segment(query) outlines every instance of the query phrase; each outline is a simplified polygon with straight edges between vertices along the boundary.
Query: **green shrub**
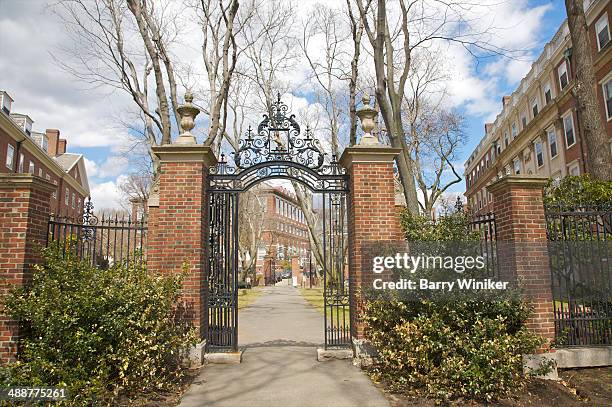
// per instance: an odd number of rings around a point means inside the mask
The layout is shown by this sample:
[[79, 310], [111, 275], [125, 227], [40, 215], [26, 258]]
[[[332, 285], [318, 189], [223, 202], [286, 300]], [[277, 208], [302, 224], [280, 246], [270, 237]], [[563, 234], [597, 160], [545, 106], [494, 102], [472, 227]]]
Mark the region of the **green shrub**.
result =
[[[468, 293], [444, 294], [433, 294], [425, 298], [410, 292], [397, 292], [371, 296], [366, 302], [364, 311], [365, 335], [378, 352], [375, 365], [371, 371], [375, 378], [383, 381], [393, 391], [411, 393], [440, 400], [450, 400], [460, 398], [490, 400], [507, 395], [520, 388], [524, 382], [522, 354], [534, 353], [544, 341], [528, 331], [525, 325], [532, 309], [514, 289], [487, 295], [472, 296]], [[402, 214], [401, 225], [412, 250], [421, 246], [421, 242], [430, 243], [444, 251], [453, 247], [452, 243], [467, 243], [466, 248], [479, 243], [479, 233], [470, 231], [470, 217], [461, 210], [446, 215], [433, 222], [426, 217], [410, 215], [407, 211]], [[546, 373], [546, 366], [536, 373]]]
[[609, 205], [612, 200], [612, 180], [608, 181], [604, 181], [592, 179], [588, 174], [581, 176], [568, 176], [559, 181], [550, 180], [545, 189], [544, 201], [546, 205], [560, 205], [567, 208], [584, 205]]
[[124, 396], [139, 392], [164, 388], [181, 374], [180, 363], [183, 353], [197, 339], [192, 329], [177, 317], [176, 307], [180, 291], [180, 277], [151, 275], [141, 263], [117, 265], [106, 270], [95, 268], [74, 258], [67, 249], [65, 258], [59, 246], [44, 250], [45, 264], [35, 268], [32, 284], [28, 288], [12, 292], [6, 303], [7, 311], [16, 319], [21, 321], [26, 334], [22, 341], [18, 361], [0, 369], [0, 385], [66, 386], [71, 397], [68, 405], [106, 404], [119, 395]]
[[524, 325], [531, 309], [523, 302], [515, 300], [444, 302], [417, 301], [409, 302], [387, 298], [367, 302], [365, 311], [366, 337], [378, 351], [377, 363], [372, 371], [375, 377], [384, 381], [392, 391], [413, 393], [441, 400], [448, 400], [462, 397], [489, 400], [509, 394], [524, 383], [522, 354], [532, 353], [542, 344], [541, 340], [527, 331]]

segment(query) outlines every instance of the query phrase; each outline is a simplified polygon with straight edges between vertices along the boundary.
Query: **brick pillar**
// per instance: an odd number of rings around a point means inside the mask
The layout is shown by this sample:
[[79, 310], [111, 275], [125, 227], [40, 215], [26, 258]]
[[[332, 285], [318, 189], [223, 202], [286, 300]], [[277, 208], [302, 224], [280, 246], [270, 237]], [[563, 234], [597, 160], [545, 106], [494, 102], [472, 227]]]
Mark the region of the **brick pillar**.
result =
[[173, 144], [153, 148], [153, 151], [160, 160], [159, 175], [149, 202], [147, 264], [148, 269], [156, 272], [169, 273], [181, 273], [186, 263], [188, 270], [188, 274], [183, 283], [182, 299], [186, 307], [186, 316], [198, 330], [201, 338], [205, 337], [206, 318], [204, 311], [206, 289], [205, 268], [208, 246], [208, 201], [206, 191], [208, 168], [216, 163], [216, 158], [209, 147], [198, 145]]
[[[41, 261], [40, 248], [45, 246], [48, 226], [51, 193], [57, 188], [51, 183], [41, 178], [28, 174], [0, 174], [0, 308], [4, 298], [11, 289], [24, 286], [31, 280], [33, 266]], [[1, 307], [0, 309], [0, 363], [5, 363], [14, 359], [17, 349], [17, 345], [20, 335], [16, 321], [10, 320]]]
[[507, 176], [486, 187], [493, 195], [498, 247], [498, 254], [500, 258], [500, 279], [508, 278], [517, 280], [525, 298], [533, 304], [534, 310], [532, 317], [527, 321], [528, 328], [549, 341], [555, 338], [552, 291], [545, 217], [543, 201], [543, 188], [547, 182], [546, 178], [518, 176]]
[[353, 339], [359, 340], [363, 339], [364, 327], [362, 320], [362, 288], [371, 287], [373, 279], [372, 265], [363, 255], [363, 250], [368, 247], [372, 247], [372, 243], [393, 242], [401, 239], [399, 220], [395, 206], [394, 171], [394, 159], [401, 150], [380, 145], [376, 146], [359, 146], [345, 148], [339, 163], [348, 170], [349, 180], [348, 212], [349, 272], [351, 319], [351, 327]]

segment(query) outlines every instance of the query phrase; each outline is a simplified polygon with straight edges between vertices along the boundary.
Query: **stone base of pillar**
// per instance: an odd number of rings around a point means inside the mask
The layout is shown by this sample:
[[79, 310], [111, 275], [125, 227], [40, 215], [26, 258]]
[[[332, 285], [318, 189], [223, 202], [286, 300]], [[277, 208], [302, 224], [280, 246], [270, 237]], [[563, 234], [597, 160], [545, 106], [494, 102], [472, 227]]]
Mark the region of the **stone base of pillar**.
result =
[[352, 339], [353, 344], [354, 354], [353, 365], [360, 367], [369, 367], [374, 363], [374, 359], [378, 356], [378, 353], [374, 347], [365, 339], [356, 339]]
[[205, 353], [204, 358], [207, 363], [218, 364], [241, 364], [243, 350], [239, 350], [236, 352], [225, 352]]
[[190, 348], [187, 353], [183, 362], [183, 367], [194, 368], [198, 368], [204, 364], [205, 356], [205, 349], [206, 341], [205, 338], [202, 342], [198, 343]]
[[338, 360], [351, 359], [355, 356], [353, 350], [349, 349], [331, 349], [317, 348], [317, 361], [321, 362], [333, 360]]

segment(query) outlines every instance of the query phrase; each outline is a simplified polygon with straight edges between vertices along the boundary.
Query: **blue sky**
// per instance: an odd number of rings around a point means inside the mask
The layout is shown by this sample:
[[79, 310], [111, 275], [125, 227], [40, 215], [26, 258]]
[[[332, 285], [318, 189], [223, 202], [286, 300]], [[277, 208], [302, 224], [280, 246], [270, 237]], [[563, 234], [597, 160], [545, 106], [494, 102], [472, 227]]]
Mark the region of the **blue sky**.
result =
[[[52, 57], [61, 45], [69, 42], [61, 21], [46, 5], [45, 1], [29, 0], [20, 1], [0, 0], [0, 70], [3, 74], [0, 80], [0, 89], [6, 90], [15, 98], [14, 111], [28, 114], [34, 119], [34, 130], [42, 131], [46, 128], [59, 128], [68, 140], [69, 151], [84, 154], [87, 158], [87, 164], [94, 201], [98, 207], [117, 207], [120, 198], [116, 186], [129, 171], [129, 157], [123, 150], [130, 133], [116, 120], [131, 109], [130, 100], [122, 93], [105, 89], [92, 89], [82, 83], [77, 82], [54, 62]], [[493, 119], [501, 107], [501, 97], [512, 92], [529, 69], [530, 61], [512, 64], [507, 61], [489, 60], [477, 65], [461, 56], [448, 56], [451, 64], [461, 65], [461, 72], [450, 88], [455, 91], [454, 106], [466, 115], [469, 141], [464, 147], [459, 161], [463, 162], [482, 137], [485, 121]], [[542, 48], [552, 37], [565, 17], [563, 0], [544, 1], [518, 0], [499, 1], [500, 21], [505, 18], [504, 13], [512, 13], [513, 27], [505, 32], [505, 43], [529, 47], [529, 60], [536, 60]], [[452, 191], [461, 192], [465, 188], [463, 183], [454, 186]], [[305, 7], [316, 0], [302, 0], [299, 7]], [[311, 99], [301, 91], [304, 100]], [[513, 42], [513, 37], [524, 37]], [[331, 4], [337, 0], [328, 0]]]

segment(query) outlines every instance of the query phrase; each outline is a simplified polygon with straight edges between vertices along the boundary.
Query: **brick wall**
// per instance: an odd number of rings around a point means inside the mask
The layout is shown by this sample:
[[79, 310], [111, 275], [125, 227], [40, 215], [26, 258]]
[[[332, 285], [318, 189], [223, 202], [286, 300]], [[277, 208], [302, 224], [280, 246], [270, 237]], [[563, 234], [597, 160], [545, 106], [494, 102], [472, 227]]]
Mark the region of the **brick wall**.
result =
[[498, 250], [500, 258], [500, 279], [517, 280], [524, 296], [534, 306], [534, 313], [527, 323], [528, 328], [549, 341], [555, 338], [551, 280], [542, 189], [548, 180], [544, 178], [528, 178], [513, 176], [508, 176], [492, 184], [489, 189], [494, 196], [494, 208], [496, 223]]
[[[45, 245], [50, 209], [50, 196], [55, 187], [45, 180], [28, 174], [0, 174], [0, 303], [11, 289], [23, 286], [31, 280], [33, 265], [41, 262], [40, 248]], [[19, 338], [19, 330], [16, 322], [9, 319], [4, 310], [0, 308], [0, 362], [6, 362], [13, 359], [17, 350], [17, 342]]]

